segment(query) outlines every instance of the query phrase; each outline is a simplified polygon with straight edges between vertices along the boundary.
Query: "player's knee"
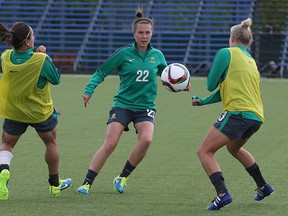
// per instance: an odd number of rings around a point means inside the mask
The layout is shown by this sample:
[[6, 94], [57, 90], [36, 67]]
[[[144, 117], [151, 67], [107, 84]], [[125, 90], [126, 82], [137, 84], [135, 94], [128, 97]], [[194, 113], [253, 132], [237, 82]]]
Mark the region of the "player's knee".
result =
[[201, 148], [198, 148], [197, 153], [198, 158], [201, 159], [202, 155], [203, 157], [203, 152]]
[[138, 142], [142, 144], [141, 145], [143, 148], [148, 149], [150, 146], [152, 142], [152, 139], [150, 139], [146, 138], [141, 140]]
[[214, 154], [214, 152], [211, 152], [207, 149], [200, 146], [197, 151], [197, 155], [200, 160], [207, 157], [212, 157]]
[[105, 143], [102, 148], [102, 149], [105, 153], [105, 154], [109, 155], [113, 152], [116, 147], [117, 143], [113, 143], [115, 142], [111, 143]]

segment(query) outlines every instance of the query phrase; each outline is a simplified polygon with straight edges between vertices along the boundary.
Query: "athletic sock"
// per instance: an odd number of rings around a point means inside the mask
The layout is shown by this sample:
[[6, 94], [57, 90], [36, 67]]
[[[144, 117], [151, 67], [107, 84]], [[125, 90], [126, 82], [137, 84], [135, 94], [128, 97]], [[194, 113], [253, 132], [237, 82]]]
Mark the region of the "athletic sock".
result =
[[49, 177], [48, 181], [51, 186], [53, 186], [58, 187], [59, 185], [59, 174], [58, 173], [54, 175], [50, 175], [49, 173]]
[[9, 165], [7, 164], [0, 164], [0, 174], [1, 172], [1, 171], [5, 169], [9, 170]]
[[246, 170], [254, 180], [258, 188], [259, 188], [263, 187], [266, 183], [266, 182], [262, 176], [259, 166], [258, 167], [257, 163], [255, 163], [250, 167], [246, 169]]
[[222, 172], [217, 172], [213, 173], [213, 174], [209, 176], [211, 182], [214, 186], [217, 193], [218, 194], [224, 193], [228, 191], [226, 187], [224, 182], [224, 178], [222, 174]]
[[84, 181], [83, 184], [84, 186], [87, 182], [89, 185], [92, 185], [95, 179], [98, 174], [98, 173], [95, 172], [89, 169], [88, 168], [88, 172], [87, 173]]
[[136, 167], [134, 167], [127, 159], [127, 161], [120, 175], [120, 177], [125, 177], [127, 178], [132, 172]]
[[5, 150], [1, 150], [3, 151], [0, 151], [0, 165], [2, 164], [6, 164], [10, 165], [11, 159], [12, 161], [14, 154], [9, 151]]

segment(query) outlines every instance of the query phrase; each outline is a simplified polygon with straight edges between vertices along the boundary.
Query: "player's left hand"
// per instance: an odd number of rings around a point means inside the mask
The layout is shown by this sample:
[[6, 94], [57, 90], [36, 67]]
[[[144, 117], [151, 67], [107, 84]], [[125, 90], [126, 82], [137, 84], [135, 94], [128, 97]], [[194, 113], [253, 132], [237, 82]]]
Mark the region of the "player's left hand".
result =
[[189, 82], [188, 86], [182, 91], [190, 91], [191, 85]]
[[36, 50], [36, 52], [40, 52], [45, 53], [46, 51], [46, 47], [44, 45], [40, 45]]
[[195, 106], [200, 106], [202, 101], [201, 102], [201, 98], [200, 97], [196, 95], [197, 96], [192, 96], [192, 105]]

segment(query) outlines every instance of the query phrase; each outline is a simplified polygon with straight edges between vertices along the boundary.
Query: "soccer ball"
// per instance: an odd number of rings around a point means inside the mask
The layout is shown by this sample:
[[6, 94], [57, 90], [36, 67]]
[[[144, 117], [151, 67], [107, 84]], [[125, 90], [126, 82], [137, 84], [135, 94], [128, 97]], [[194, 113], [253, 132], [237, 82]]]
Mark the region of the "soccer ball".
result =
[[173, 92], [177, 92], [185, 90], [188, 86], [190, 82], [190, 74], [188, 69], [183, 65], [179, 63], [171, 63], [173, 64], [169, 64], [163, 71], [161, 75], [161, 79], [163, 86], [164, 86], [169, 90]]

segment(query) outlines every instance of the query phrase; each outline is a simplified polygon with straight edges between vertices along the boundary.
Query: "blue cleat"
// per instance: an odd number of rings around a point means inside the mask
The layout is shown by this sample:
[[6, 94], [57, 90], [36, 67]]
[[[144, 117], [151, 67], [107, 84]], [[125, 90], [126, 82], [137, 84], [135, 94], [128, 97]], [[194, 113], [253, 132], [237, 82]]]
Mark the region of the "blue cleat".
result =
[[274, 191], [274, 190], [269, 184], [265, 184], [263, 187], [259, 188], [256, 189], [257, 193], [254, 198], [256, 201], [260, 201], [264, 199], [266, 197], [271, 195]]
[[218, 210], [226, 205], [227, 205], [232, 202], [232, 197], [228, 191], [224, 193], [224, 195], [220, 197], [221, 196], [217, 196], [212, 202], [211, 205], [206, 208], [206, 210]]
[[79, 187], [76, 191], [77, 193], [86, 194], [84, 195], [89, 195], [90, 194], [89, 189], [90, 191], [91, 185], [87, 183]]
[[68, 178], [64, 180], [60, 180], [59, 184], [60, 182], [59, 186], [55, 187], [57, 186], [50, 186], [50, 194], [54, 196], [57, 196], [61, 193], [59, 192], [67, 188], [72, 184], [72, 179], [70, 178]]
[[114, 180], [113, 182], [114, 186], [113, 189], [119, 192], [119, 193], [123, 193], [124, 192], [124, 188], [126, 185], [128, 178], [124, 177], [117, 176]]

